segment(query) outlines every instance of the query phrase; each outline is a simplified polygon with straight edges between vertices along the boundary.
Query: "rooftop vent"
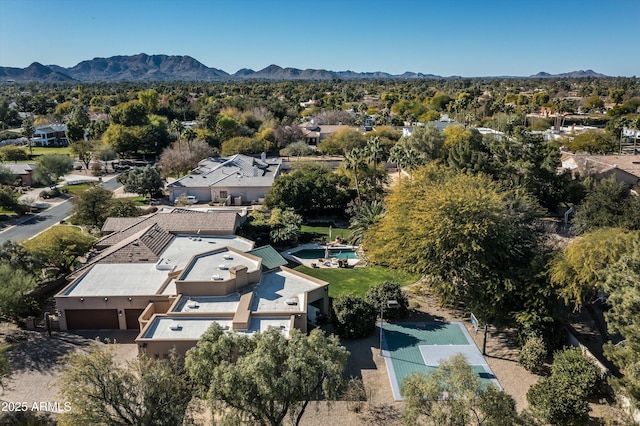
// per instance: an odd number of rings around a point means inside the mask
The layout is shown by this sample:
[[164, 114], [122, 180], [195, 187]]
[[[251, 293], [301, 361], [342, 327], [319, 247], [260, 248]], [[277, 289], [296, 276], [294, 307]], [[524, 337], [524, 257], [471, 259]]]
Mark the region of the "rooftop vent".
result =
[[173, 331], [180, 331], [182, 329], [182, 325], [178, 323], [173, 323], [169, 325], [169, 329]]

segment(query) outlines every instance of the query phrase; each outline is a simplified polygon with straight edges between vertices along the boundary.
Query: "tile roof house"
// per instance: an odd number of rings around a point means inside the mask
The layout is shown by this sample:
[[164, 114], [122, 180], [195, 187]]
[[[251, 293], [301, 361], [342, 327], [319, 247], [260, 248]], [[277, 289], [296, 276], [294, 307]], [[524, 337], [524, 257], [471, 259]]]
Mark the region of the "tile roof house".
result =
[[576, 154], [564, 152], [561, 157], [562, 167], [565, 169], [581, 175], [587, 175], [591, 174], [603, 177], [614, 175], [619, 182], [622, 182], [629, 187], [640, 184], [640, 155], [598, 155]]
[[237, 205], [259, 203], [264, 197], [273, 184], [276, 177], [280, 174], [282, 161], [277, 158], [267, 159], [264, 153], [260, 159], [240, 154], [229, 157], [213, 158], [208, 158], [199, 162], [198, 167], [189, 174], [167, 185], [170, 201], [173, 202], [182, 195], [189, 196], [195, 196], [199, 201], [220, 203], [222, 205]]
[[[308, 322], [314, 321], [318, 312], [327, 315], [329, 311], [328, 283], [287, 268], [287, 262], [270, 246], [255, 248], [253, 242], [234, 235], [184, 234], [163, 229], [162, 224], [149, 220], [145, 226], [108, 246], [70, 276], [70, 283], [55, 296], [60, 330], [81, 329], [140, 329], [137, 339], [139, 351], [155, 358], [165, 357], [173, 347], [182, 354], [195, 345], [203, 333], [215, 322], [228, 330], [249, 334], [275, 327], [287, 336], [295, 328], [306, 333]], [[187, 222], [201, 215], [177, 213], [169, 216]], [[139, 225], [127, 220], [111, 221], [109, 229], [115, 228], [117, 221], [128, 229]], [[221, 216], [226, 212], [206, 213]], [[109, 235], [118, 235], [118, 230]]]
[[167, 212], [161, 211], [145, 216], [129, 218], [117, 218], [111, 217], [106, 220], [102, 228], [102, 232], [108, 234], [97, 241], [95, 248], [102, 249], [112, 246], [130, 237], [138, 232], [155, 224], [168, 232], [179, 234], [218, 235], [233, 235], [241, 222], [241, 218], [236, 211], [226, 211], [206, 212], [176, 208]]
[[35, 164], [16, 164], [4, 163], [3, 166], [9, 169], [12, 174], [21, 179], [21, 186], [32, 186], [34, 182], [33, 179], [33, 172], [36, 166]]

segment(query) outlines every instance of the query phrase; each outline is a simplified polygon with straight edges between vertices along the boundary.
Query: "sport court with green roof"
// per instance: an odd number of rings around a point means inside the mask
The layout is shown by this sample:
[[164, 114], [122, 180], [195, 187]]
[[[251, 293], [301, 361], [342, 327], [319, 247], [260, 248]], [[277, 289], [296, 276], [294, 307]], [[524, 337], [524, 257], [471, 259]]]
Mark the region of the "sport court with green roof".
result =
[[385, 323], [383, 327], [383, 353], [395, 400], [403, 400], [400, 391], [400, 384], [404, 378], [416, 371], [426, 373], [437, 369], [441, 361], [448, 359], [458, 353], [464, 354], [468, 362], [479, 375], [483, 381], [489, 381], [501, 388], [493, 373], [462, 323], [458, 322], [420, 322], [416, 323]]

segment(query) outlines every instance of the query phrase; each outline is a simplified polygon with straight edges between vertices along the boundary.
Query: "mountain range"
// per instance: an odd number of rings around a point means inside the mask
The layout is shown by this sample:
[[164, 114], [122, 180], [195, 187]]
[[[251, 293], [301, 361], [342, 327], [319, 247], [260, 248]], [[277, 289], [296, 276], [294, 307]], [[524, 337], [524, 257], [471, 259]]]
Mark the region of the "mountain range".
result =
[[[35, 62], [25, 68], [0, 67], [0, 79], [19, 81], [63, 82], [82, 81], [86, 82], [101, 81], [202, 81], [254, 79], [259, 80], [326, 80], [338, 78], [343, 79], [411, 79], [434, 78], [461, 78], [456, 76], [446, 77], [430, 74], [407, 72], [397, 75], [381, 72], [330, 71], [322, 69], [311, 69], [283, 68], [277, 65], [270, 65], [259, 71], [243, 68], [232, 74], [216, 68], [210, 68], [189, 56], [149, 55], [143, 53], [130, 56], [115, 56], [107, 58], [99, 58], [83, 61], [72, 67], [66, 68], [56, 65], [45, 65]], [[553, 75], [543, 72], [530, 76], [530, 78], [554, 78], [607, 77], [591, 70], [584, 71], [580, 70], [566, 73]]]

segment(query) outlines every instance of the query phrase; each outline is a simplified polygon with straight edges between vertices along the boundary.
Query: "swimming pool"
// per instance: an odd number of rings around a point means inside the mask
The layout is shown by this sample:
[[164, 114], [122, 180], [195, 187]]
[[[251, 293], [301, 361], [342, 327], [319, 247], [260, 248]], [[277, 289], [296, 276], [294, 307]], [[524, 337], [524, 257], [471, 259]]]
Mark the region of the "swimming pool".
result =
[[[298, 251], [290, 253], [293, 256], [298, 257], [302, 259], [309, 260], [324, 258], [325, 256], [325, 249], [303, 249]], [[329, 254], [328, 258], [347, 259], [358, 259], [356, 252], [352, 249], [346, 248], [341, 249], [330, 249], [328, 254]]]

